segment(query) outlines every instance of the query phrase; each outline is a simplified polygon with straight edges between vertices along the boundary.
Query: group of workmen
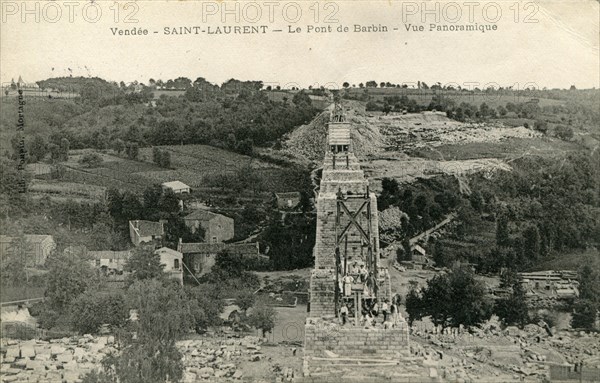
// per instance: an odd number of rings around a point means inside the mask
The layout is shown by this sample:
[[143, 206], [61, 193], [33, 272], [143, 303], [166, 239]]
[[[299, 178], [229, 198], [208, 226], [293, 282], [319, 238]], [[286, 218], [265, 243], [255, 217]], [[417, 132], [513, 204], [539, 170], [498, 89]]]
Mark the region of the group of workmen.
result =
[[[391, 300], [387, 299], [384, 299], [380, 301], [376, 299], [363, 298], [361, 303], [362, 311], [361, 309], [359, 324], [367, 328], [379, 327], [390, 328], [400, 326], [406, 322], [399, 310], [400, 296], [394, 296]], [[343, 301], [339, 313], [342, 326], [346, 324], [350, 315], [350, 310], [347, 304]], [[356, 317], [356, 312], [352, 314]]]
[[363, 284], [363, 297], [371, 296], [371, 288], [369, 282], [369, 271], [364, 263], [359, 266], [357, 262], [354, 262], [351, 267], [349, 267], [346, 273], [341, 273], [344, 275], [340, 280], [340, 289], [345, 297], [351, 296], [353, 284]]

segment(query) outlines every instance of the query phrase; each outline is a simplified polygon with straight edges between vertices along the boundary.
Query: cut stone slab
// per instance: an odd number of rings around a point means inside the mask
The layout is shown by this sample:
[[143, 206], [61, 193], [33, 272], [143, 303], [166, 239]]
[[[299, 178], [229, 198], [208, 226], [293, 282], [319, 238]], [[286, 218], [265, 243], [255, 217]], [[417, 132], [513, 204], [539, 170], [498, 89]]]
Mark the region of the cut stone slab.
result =
[[30, 358], [35, 357], [36, 353], [35, 354], [35, 349], [32, 345], [28, 345], [26, 346], [22, 346], [21, 349], [21, 357], [24, 358]]

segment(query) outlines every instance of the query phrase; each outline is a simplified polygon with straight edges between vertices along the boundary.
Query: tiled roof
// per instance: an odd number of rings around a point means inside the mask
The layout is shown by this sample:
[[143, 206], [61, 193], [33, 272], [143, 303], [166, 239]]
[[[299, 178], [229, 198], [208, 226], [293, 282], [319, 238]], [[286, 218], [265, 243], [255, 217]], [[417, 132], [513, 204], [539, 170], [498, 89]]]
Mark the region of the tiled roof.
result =
[[[25, 234], [24, 236], [27, 241], [31, 243], [39, 243], [43, 241], [48, 238], [52, 238], [52, 236], [48, 235]], [[0, 243], [7, 243], [11, 242], [14, 238], [18, 238], [16, 237], [12, 237], [4, 235], [0, 235]]]
[[243, 256], [259, 255], [259, 248], [258, 243], [244, 243], [236, 244], [214, 243], [180, 243], [180, 251], [185, 254], [193, 253], [202, 254], [216, 254], [226, 250], [231, 253], [245, 255]]
[[203, 209], [199, 209], [195, 210], [183, 218], [186, 220], [191, 220], [208, 221], [220, 216], [223, 217], [230, 218], [216, 213]]
[[154, 235], [158, 236], [164, 234], [163, 225], [161, 222], [157, 222], [141, 220], [129, 221], [138, 231], [140, 236], [144, 237]]
[[88, 251], [88, 255], [91, 259], [98, 260], [103, 259], [124, 260], [128, 259], [130, 255], [130, 251]]
[[191, 187], [187, 185], [180, 181], [173, 181], [169, 182], [166, 182], [162, 184], [162, 186], [170, 188], [176, 190], [189, 188]]

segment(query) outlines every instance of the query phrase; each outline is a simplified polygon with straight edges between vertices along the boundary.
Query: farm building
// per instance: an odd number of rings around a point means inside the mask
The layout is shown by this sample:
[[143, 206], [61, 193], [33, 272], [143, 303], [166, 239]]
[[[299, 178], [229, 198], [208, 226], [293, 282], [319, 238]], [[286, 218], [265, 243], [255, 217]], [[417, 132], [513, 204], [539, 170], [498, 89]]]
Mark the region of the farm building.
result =
[[130, 251], [88, 251], [87, 254], [90, 260], [89, 261], [92, 267], [97, 268], [107, 274], [120, 274], [123, 272], [123, 268], [126, 262], [130, 256]]
[[190, 186], [187, 185], [180, 181], [173, 181], [169, 182], [166, 182], [161, 185], [163, 190], [164, 191], [171, 190], [176, 194], [189, 194], [191, 190]]
[[422, 265], [429, 264], [429, 260], [427, 256], [426, 250], [424, 248], [417, 244], [415, 244], [412, 248], [412, 261], [415, 263], [421, 264]]
[[298, 207], [300, 203], [301, 195], [299, 192], [286, 192], [284, 193], [275, 193], [275, 197], [278, 209], [283, 210], [289, 210], [294, 209]]
[[[52, 236], [48, 235], [39, 235], [25, 234], [23, 237], [26, 242], [26, 253], [29, 258], [29, 264], [36, 266], [40, 266], [44, 264], [49, 254], [56, 248], [56, 244]], [[19, 242], [19, 237], [11, 237], [3, 235], [0, 235], [0, 260], [4, 260], [7, 255], [11, 252], [13, 247], [18, 240]]]
[[226, 251], [232, 254], [239, 254], [245, 257], [262, 257], [259, 253], [259, 247], [258, 243], [243, 243], [235, 244], [213, 243], [184, 243], [180, 242], [178, 246], [178, 251], [182, 253], [185, 259], [186, 266], [196, 275], [202, 275], [209, 272], [214, 264], [217, 254]]
[[199, 209], [184, 217], [185, 224], [195, 233], [200, 226], [204, 229], [205, 233], [204, 237], [206, 242], [217, 243], [228, 240], [234, 237], [234, 219], [206, 210]]
[[138, 246], [143, 243], [151, 242], [156, 240], [160, 240], [164, 234], [164, 228], [162, 222], [157, 222], [141, 220], [132, 220], [134, 221], [129, 221], [130, 235], [131, 242], [136, 246]]
[[164, 265], [164, 272], [168, 274], [170, 278], [176, 279], [183, 286], [183, 254], [180, 252], [166, 247], [162, 247], [154, 252], [159, 255], [161, 264]]

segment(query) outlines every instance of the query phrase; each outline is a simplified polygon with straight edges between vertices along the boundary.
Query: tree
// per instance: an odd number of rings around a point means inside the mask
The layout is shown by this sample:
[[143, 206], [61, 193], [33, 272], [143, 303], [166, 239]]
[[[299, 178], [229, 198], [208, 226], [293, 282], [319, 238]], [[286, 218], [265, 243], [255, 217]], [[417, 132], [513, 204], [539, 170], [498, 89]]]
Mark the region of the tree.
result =
[[526, 261], [534, 261], [538, 259], [540, 254], [540, 235], [537, 226], [531, 225], [527, 227], [523, 233], [523, 253]]
[[157, 147], [153, 147], [152, 150], [152, 154], [153, 162], [158, 165], [160, 166], [162, 162], [162, 151]]
[[140, 201], [137, 195], [131, 191], [128, 190], [123, 193], [122, 198], [122, 219], [126, 221], [139, 219], [142, 215], [142, 206]]
[[139, 155], [139, 144], [136, 142], [128, 142], [126, 145], [126, 151], [128, 158], [133, 160], [137, 160]]
[[159, 201], [159, 210], [167, 216], [176, 215], [180, 212], [180, 201], [176, 194], [172, 190], [168, 189], [168, 190], [164, 191]]
[[66, 138], [62, 137], [60, 141], [59, 150], [59, 161], [67, 161], [68, 159], [70, 147], [70, 141]]
[[221, 296], [221, 290], [218, 285], [214, 285], [204, 284], [204, 285], [192, 287], [186, 287], [185, 291], [189, 300], [194, 301], [194, 308], [193, 313], [195, 320], [195, 331], [198, 333], [202, 333], [206, 331], [208, 327], [220, 325], [222, 321], [219, 315], [223, 312], [224, 306], [224, 302]]
[[508, 226], [508, 218], [505, 213], [498, 216], [496, 223], [496, 244], [499, 246], [510, 246], [510, 242]]
[[129, 316], [129, 311], [126, 306], [124, 297], [121, 292], [113, 292], [109, 293], [94, 291], [88, 291], [84, 294], [82, 294], [72, 302], [70, 306], [72, 327], [81, 334], [97, 334], [101, 325], [106, 324], [117, 327], [124, 327]]
[[350, 87], [350, 84], [348, 82], [344, 82], [343, 84], [343, 88], [347, 88], [346, 89]]
[[248, 323], [252, 326], [256, 328], [261, 330], [263, 338], [267, 333], [269, 333], [273, 330], [277, 316], [277, 314], [274, 308], [270, 306], [264, 301], [260, 300], [253, 308], [248, 317]]
[[171, 165], [171, 155], [169, 151], [166, 150], [162, 151], [161, 160], [162, 161], [158, 164], [162, 167], [165, 168], [169, 168]]
[[548, 129], [548, 125], [546, 121], [542, 120], [536, 120], [534, 123], [534, 129], [542, 133], [546, 133]]
[[571, 325], [574, 328], [582, 328], [588, 330], [592, 330], [594, 327], [597, 315], [598, 309], [596, 303], [590, 300], [584, 299], [579, 299], [574, 305], [572, 314]]
[[164, 266], [160, 261], [160, 256], [152, 250], [151, 246], [145, 247], [142, 246], [135, 249], [125, 264], [123, 270], [130, 273], [127, 277], [126, 280], [127, 285], [131, 285], [136, 281], [142, 281], [152, 279], [157, 279], [161, 280], [165, 279]]
[[462, 324], [467, 327], [475, 326], [490, 318], [492, 311], [492, 306], [485, 295], [485, 286], [481, 282], [476, 280], [473, 273], [468, 268], [456, 268], [447, 274], [436, 275], [428, 281], [426, 287], [419, 293], [413, 292], [407, 299], [407, 312], [410, 298], [411, 313], [413, 311], [414, 319], [429, 316], [434, 324], [444, 326], [457, 327]]
[[422, 298], [419, 292], [415, 288], [411, 288], [407, 294], [405, 301], [406, 310], [408, 315], [408, 322], [411, 327], [414, 321], [422, 319], [425, 315], [425, 308], [423, 307], [423, 303]]
[[123, 197], [121, 193], [118, 189], [112, 187], [107, 190], [107, 196], [108, 210], [110, 215], [117, 221], [122, 220], [123, 216]]
[[46, 290], [44, 294], [50, 307], [60, 312], [64, 312], [72, 300], [76, 299], [79, 295], [83, 293], [93, 281], [93, 271], [88, 262], [76, 255], [55, 254], [48, 258], [47, 262], [49, 270]]
[[115, 152], [120, 155], [124, 150], [125, 152], [125, 145], [124, 141], [118, 138], [112, 142], [112, 147]]
[[46, 142], [40, 135], [35, 134], [32, 139], [28, 143], [28, 147], [27, 152], [28, 150], [30, 162], [37, 162], [43, 160], [47, 153], [47, 147]]
[[131, 324], [131, 332], [123, 337], [123, 345], [119, 354], [110, 354], [105, 357], [102, 362], [105, 372], [112, 381], [117, 381], [121, 383], [169, 382], [177, 382], [182, 378], [183, 372], [182, 356], [176, 346], [176, 341], [194, 326], [194, 301], [189, 300], [183, 290], [173, 284], [166, 285], [156, 280], [135, 281], [127, 290], [127, 306], [137, 311], [137, 319]]
[[254, 305], [256, 301], [256, 298], [252, 291], [246, 290], [241, 290], [236, 297], [235, 302], [236, 305], [239, 306], [241, 310], [245, 313], [246, 313], [248, 309]]
[[579, 296], [573, 308], [572, 319], [572, 327], [577, 328], [584, 328], [589, 330], [593, 329], [600, 307], [600, 273], [588, 264], [581, 267], [578, 272], [579, 292]]
[[1, 262], [0, 261], [1, 281], [3, 286], [20, 286], [26, 284], [28, 280], [27, 266], [31, 266], [30, 252], [33, 248], [33, 246], [22, 234], [13, 238], [8, 246]]
[[513, 282], [511, 287], [512, 291], [508, 297], [499, 299], [495, 304], [494, 312], [500, 319], [505, 326], [516, 325], [521, 328], [530, 321], [528, 312], [529, 308], [527, 302], [525, 292], [518, 277], [517, 280]]
[[163, 191], [160, 184], [154, 184], [146, 188], [143, 193], [143, 207], [144, 219], [152, 221], [158, 221], [160, 217], [159, 214], [159, 206]]

